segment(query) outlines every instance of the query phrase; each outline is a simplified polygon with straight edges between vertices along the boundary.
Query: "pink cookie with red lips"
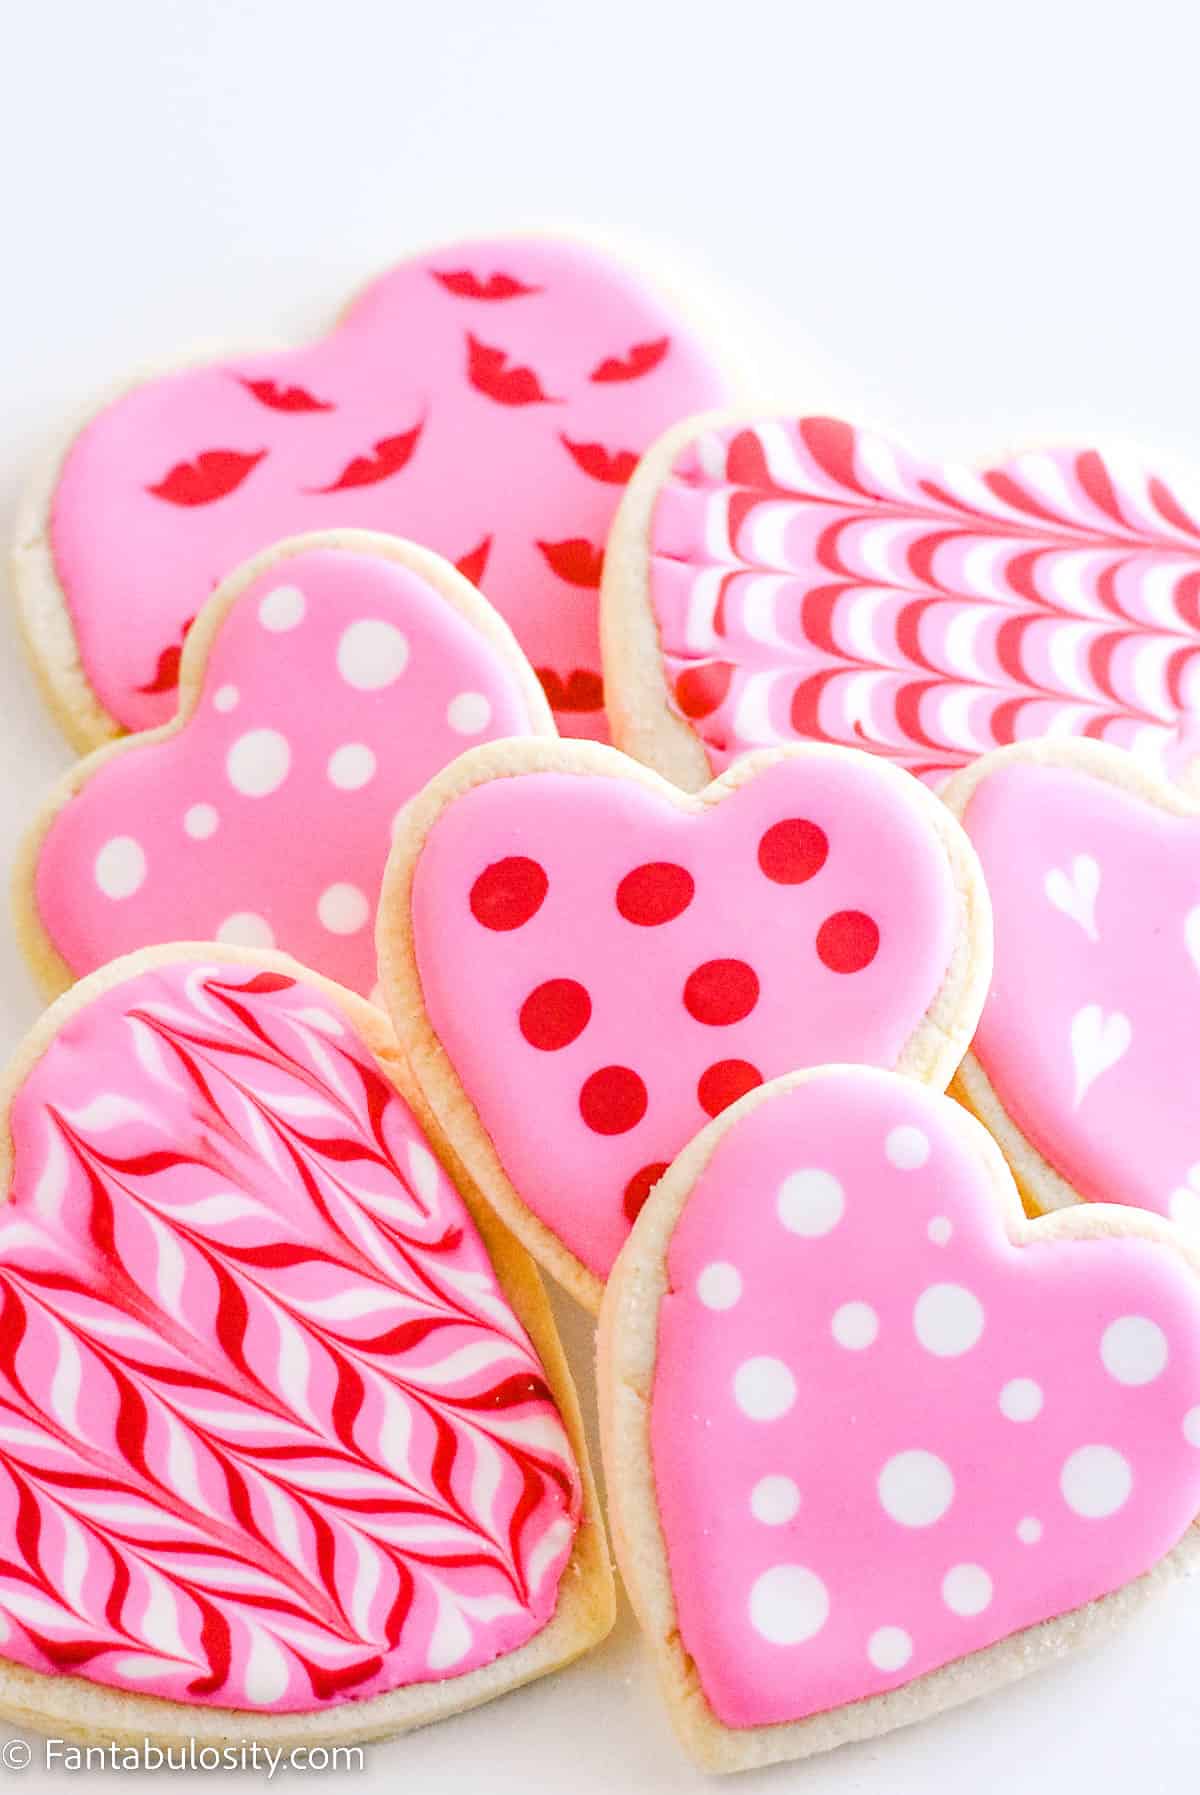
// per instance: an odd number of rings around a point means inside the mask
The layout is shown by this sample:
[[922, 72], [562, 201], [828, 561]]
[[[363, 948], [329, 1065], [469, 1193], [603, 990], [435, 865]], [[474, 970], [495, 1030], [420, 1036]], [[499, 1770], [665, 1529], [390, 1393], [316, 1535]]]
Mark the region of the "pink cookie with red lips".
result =
[[395, 818], [404, 802], [468, 744], [522, 734], [556, 734], [541, 688], [508, 630], [468, 581], [434, 555], [394, 539], [361, 532], [337, 532], [278, 544], [231, 577], [207, 605], [189, 637], [180, 676], [180, 714], [171, 725], [101, 748], [70, 771], [43, 808], [19, 861], [15, 889], [19, 936], [41, 983], [52, 995], [119, 954], [180, 937], [287, 950], [318, 971], [367, 996], [377, 984], [372, 922]]
[[49, 1013], [17, 1056], [5, 1092], [5, 1206], [0, 1226], [0, 1711], [18, 1723], [104, 1738], [303, 1741], [377, 1737], [468, 1707], [571, 1660], [612, 1624], [612, 1587], [573, 1392], [536, 1274], [524, 1254], [452, 1185], [403, 1089], [394, 1040], [377, 1010], [281, 957], [177, 946], [136, 955], [85, 981]]
[[646, 1194], [684, 1143], [710, 1118], [764, 1080], [801, 1066], [841, 1059], [893, 1067], [943, 1086], [965, 1051], [981, 1007], [991, 961], [988, 901], [967, 843], [945, 808], [915, 781], [863, 754], [813, 747], [750, 758], [699, 796], [691, 798], [616, 752], [593, 745], [522, 741], [468, 751], [406, 810], [386, 875], [378, 922], [381, 987], [419, 1082], [473, 1178], [531, 1250], [585, 1305], [597, 1307], [605, 1279]]
[[920, 459], [884, 437], [840, 418], [759, 416], [695, 418], [673, 429], [645, 457], [624, 498], [610, 539], [602, 607], [609, 706], [616, 744], [692, 790], [748, 750], [802, 739], [863, 746], [935, 782], [989, 749], [1048, 734], [1099, 738], [1137, 752], [1147, 763], [1174, 773], [1195, 756], [1200, 742], [1188, 715], [1200, 705], [1200, 488], [1126, 455], [1060, 446], [977, 468]]
[[1194, 1098], [1194, 1068], [1200, 1032], [1200, 803], [1147, 771], [1126, 754], [1095, 744], [1046, 742], [1009, 749], [983, 758], [953, 780], [944, 793], [980, 855], [996, 914], [995, 976], [972, 1047], [956, 1080], [956, 1091], [998, 1139], [1032, 1208], [1042, 1212], [1076, 1202], [1130, 1204], [1200, 1228], [1200, 1138]]
[[602, 1442], [617, 1556], [682, 1741], [707, 1769], [732, 1770], [800, 1757], [890, 1730], [1032, 1671], [1119, 1621], [1200, 1551], [1200, 1261], [1170, 1226], [1131, 1210], [1075, 1210], [1029, 1223], [996, 1145], [956, 1103], [890, 1073], [828, 1066], [755, 1091], [688, 1145], [651, 1196], [615, 1268], [602, 1308], [599, 1353]]
[[121, 731], [151, 728], [172, 715], [183, 636], [219, 579], [270, 541], [317, 529], [366, 528], [412, 537], [459, 565], [510, 622], [569, 734], [605, 734], [596, 612], [605, 538], [622, 487], [647, 446], [681, 415], [729, 399], [729, 384], [677, 314], [640, 276], [594, 248], [549, 237], [460, 242], [402, 263], [364, 289], [328, 336], [306, 347], [242, 354], [141, 380], [94, 414], [72, 437], [28, 499], [18, 538], [17, 573], [25, 631], [49, 697], [70, 738], [84, 750]]

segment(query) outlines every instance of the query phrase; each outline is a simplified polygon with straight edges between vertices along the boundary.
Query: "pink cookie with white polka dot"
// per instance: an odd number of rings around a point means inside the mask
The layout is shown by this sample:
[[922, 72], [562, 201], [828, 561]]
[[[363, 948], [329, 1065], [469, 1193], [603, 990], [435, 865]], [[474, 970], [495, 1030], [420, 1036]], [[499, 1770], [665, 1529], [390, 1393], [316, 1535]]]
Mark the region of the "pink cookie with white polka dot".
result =
[[1131, 1209], [1073, 1210], [1028, 1221], [1002, 1155], [979, 1124], [950, 1099], [882, 1070], [841, 1066], [803, 1072], [759, 1088], [687, 1146], [652, 1193], [608, 1283], [600, 1329], [601, 1420], [611, 1517], [619, 1561], [684, 1745], [709, 1769], [728, 1770], [804, 1756], [889, 1730], [1019, 1676], [1113, 1624], [1200, 1551], [1200, 1260], [1177, 1228]]
[[372, 921], [395, 820], [404, 803], [467, 745], [504, 736], [556, 733], [542, 689], [506, 625], [468, 581], [441, 558], [391, 537], [346, 531], [292, 539], [264, 552], [221, 584], [190, 630], [180, 666], [180, 709], [174, 722], [98, 750], [75, 767], [46, 803], [26, 843], [17, 878], [17, 918], [23, 946], [43, 986], [53, 995], [117, 955], [165, 941], [190, 940], [282, 949], [351, 990], [371, 995], [376, 982]]

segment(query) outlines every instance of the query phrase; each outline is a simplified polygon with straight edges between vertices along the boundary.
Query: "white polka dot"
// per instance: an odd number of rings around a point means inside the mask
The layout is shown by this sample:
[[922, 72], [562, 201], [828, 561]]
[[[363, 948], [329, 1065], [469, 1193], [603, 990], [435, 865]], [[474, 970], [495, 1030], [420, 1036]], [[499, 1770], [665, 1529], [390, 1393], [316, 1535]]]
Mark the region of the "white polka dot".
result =
[[777, 1199], [777, 1209], [781, 1222], [790, 1231], [806, 1237], [817, 1237], [828, 1233], [837, 1225], [844, 1211], [844, 1193], [840, 1181], [828, 1172], [817, 1169], [805, 1169], [790, 1174], [781, 1184]]
[[184, 829], [189, 836], [198, 840], [207, 839], [216, 831], [219, 821], [218, 811], [210, 804], [200, 803], [192, 806], [186, 811], [184, 818]]
[[231, 684], [221, 685], [214, 696], [214, 707], [221, 712], [231, 712], [239, 702], [239, 693], [238, 688]]
[[1126, 1502], [1132, 1489], [1132, 1471], [1126, 1459], [1112, 1447], [1105, 1445], [1088, 1445], [1077, 1450], [1066, 1460], [1061, 1473], [1060, 1484], [1063, 1496], [1069, 1508], [1084, 1518], [1105, 1518], [1117, 1512]]
[[1200, 1405], [1190, 1409], [1185, 1416], [1183, 1423], [1183, 1433], [1188, 1443], [1200, 1448]]
[[948, 1218], [941, 1216], [936, 1216], [930, 1220], [927, 1229], [927, 1234], [930, 1241], [937, 1246], [942, 1246], [948, 1243], [953, 1233], [952, 1224]]
[[1016, 1531], [1018, 1539], [1024, 1544], [1034, 1544], [1039, 1542], [1043, 1531], [1042, 1524], [1036, 1517], [1024, 1517], [1018, 1524]]
[[954, 1481], [950, 1469], [941, 1459], [924, 1450], [912, 1449], [897, 1454], [885, 1463], [878, 1479], [878, 1493], [882, 1506], [892, 1519], [908, 1527], [926, 1527], [940, 1520], [950, 1506], [954, 1493]]
[[305, 616], [306, 602], [303, 594], [297, 587], [284, 585], [276, 588], [264, 596], [259, 605], [258, 612], [259, 621], [265, 629], [274, 632], [284, 632], [295, 628]]
[[832, 1318], [832, 1334], [838, 1345], [851, 1350], [861, 1350], [870, 1346], [877, 1336], [879, 1329], [879, 1319], [874, 1309], [863, 1301], [852, 1301], [840, 1306]]
[[379, 690], [393, 683], [405, 669], [409, 656], [408, 643], [401, 631], [392, 624], [378, 619], [362, 619], [347, 627], [341, 636], [337, 651], [337, 665], [343, 679], [354, 688], [367, 691]]
[[702, 1270], [697, 1281], [697, 1293], [701, 1302], [709, 1309], [720, 1311], [732, 1308], [738, 1301], [742, 1293], [742, 1278], [736, 1267], [727, 1262], [712, 1262]]
[[894, 1626], [886, 1626], [876, 1630], [870, 1637], [867, 1648], [870, 1661], [877, 1669], [886, 1672], [893, 1672], [902, 1668], [911, 1659], [913, 1644], [910, 1636], [904, 1629]]
[[914, 1309], [913, 1324], [919, 1342], [926, 1350], [939, 1357], [956, 1357], [974, 1347], [984, 1330], [984, 1310], [974, 1294], [960, 1285], [943, 1283], [930, 1286], [919, 1297]]
[[765, 1421], [774, 1420], [787, 1413], [795, 1401], [796, 1387], [792, 1373], [780, 1359], [760, 1355], [745, 1361], [739, 1366], [734, 1378], [734, 1395], [738, 1406], [748, 1418]]
[[1188, 1228], [1200, 1228], [1200, 1192], [1186, 1187], [1180, 1187], [1173, 1192], [1169, 1199], [1169, 1213], [1172, 1220]]
[[287, 776], [291, 760], [291, 751], [286, 738], [276, 730], [263, 728], [248, 732], [233, 743], [226, 756], [226, 771], [231, 784], [240, 794], [250, 797], [263, 797], [277, 790]]
[[238, 912], [227, 917], [217, 929], [215, 939], [222, 944], [259, 948], [269, 948], [274, 946], [274, 936], [270, 925], [263, 916], [250, 912]]
[[348, 935], [358, 932], [368, 922], [371, 912], [369, 901], [360, 889], [350, 883], [337, 883], [327, 888], [320, 896], [317, 907], [318, 915], [323, 926], [333, 934]]
[[773, 1474], [764, 1477], [756, 1483], [751, 1494], [750, 1505], [754, 1518], [765, 1525], [776, 1526], [790, 1522], [799, 1510], [801, 1498], [798, 1486], [791, 1478], [781, 1474]]
[[906, 1170], [917, 1169], [925, 1164], [930, 1154], [930, 1143], [924, 1132], [914, 1125], [905, 1124], [893, 1128], [886, 1137], [885, 1146], [886, 1157], [893, 1166]]
[[146, 856], [140, 844], [130, 836], [118, 836], [107, 841], [98, 852], [94, 865], [94, 877], [99, 890], [109, 899], [122, 900], [131, 896], [143, 885], [147, 872]]
[[776, 1566], [759, 1576], [750, 1592], [750, 1617], [755, 1630], [770, 1643], [783, 1646], [800, 1644], [814, 1637], [824, 1626], [829, 1614], [829, 1598], [825, 1585], [811, 1570], [799, 1565], [784, 1564]]
[[942, 1598], [947, 1607], [956, 1614], [965, 1617], [978, 1615], [988, 1607], [994, 1594], [992, 1579], [985, 1569], [977, 1564], [965, 1563], [954, 1566], [946, 1575], [942, 1584]]
[[1168, 1342], [1160, 1326], [1147, 1318], [1139, 1316], [1124, 1316], [1106, 1326], [1101, 1341], [1101, 1357], [1105, 1368], [1114, 1379], [1123, 1385], [1138, 1386], [1154, 1381], [1165, 1369], [1168, 1359]]
[[451, 729], [463, 735], [476, 735], [485, 729], [491, 720], [492, 707], [488, 698], [482, 693], [466, 691], [458, 694], [451, 700], [447, 710], [447, 721]]
[[335, 787], [345, 790], [357, 790], [369, 783], [377, 769], [376, 756], [367, 745], [360, 743], [349, 743], [339, 746], [330, 756], [327, 766], [327, 776]]
[[1027, 1422], [1035, 1418], [1041, 1411], [1044, 1399], [1042, 1389], [1034, 1380], [1027, 1378], [1017, 1378], [1006, 1383], [1000, 1391], [999, 1406], [1004, 1417], [1013, 1422]]

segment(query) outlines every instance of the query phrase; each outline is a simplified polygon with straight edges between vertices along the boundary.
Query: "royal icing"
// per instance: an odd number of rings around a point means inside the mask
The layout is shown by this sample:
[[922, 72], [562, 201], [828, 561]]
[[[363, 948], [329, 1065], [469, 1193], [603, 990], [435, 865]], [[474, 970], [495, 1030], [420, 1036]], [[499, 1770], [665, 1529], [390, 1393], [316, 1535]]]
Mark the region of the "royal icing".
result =
[[300, 1712], [473, 1670], [524, 1644], [551, 1616], [580, 1511], [580, 1479], [540, 1364], [507, 1304], [473, 1223], [403, 1104], [341, 1012], [316, 988], [246, 966], [178, 964], [138, 974], [76, 1012], [27, 1074], [12, 1105], [13, 1178], [0, 1223], [0, 1656], [39, 1671], [77, 1674], [114, 1689], [221, 1707]]
[[1049, 733], [1100, 737], [1172, 766], [1197, 750], [1179, 718], [1200, 700], [1200, 518], [1154, 471], [1085, 450], [1034, 452], [982, 471], [920, 462], [883, 438], [835, 418], [772, 419], [705, 432], [683, 449], [656, 498], [650, 534], [649, 589], [673, 705], [699, 735], [715, 771], [752, 746], [814, 738], [865, 747], [935, 779], [992, 747]]
[[449, 803], [428, 832], [413, 873], [412, 918], [415, 955], [428, 1018], [521, 1200], [597, 1277], [605, 1278], [651, 1185], [697, 1129], [750, 1088], [793, 1067], [839, 1059], [894, 1065], [940, 991], [960, 934], [962, 908], [945, 848], [930, 822], [867, 757], [799, 756], [779, 760], [698, 814], [634, 778], [540, 771], [489, 780]]
[[968, 800], [963, 822], [981, 858], [995, 913], [995, 975], [972, 1049], [1003, 1108], [1040, 1153], [1083, 1199], [1131, 1204], [1200, 1224], [1200, 1128], [1193, 1099], [1192, 1073], [1200, 1023], [1200, 821], [1169, 813], [1102, 777], [1071, 766], [1016, 761], [986, 772]]
[[400, 265], [362, 292], [329, 337], [301, 349], [240, 357], [143, 382], [98, 414], [77, 436], [64, 459], [53, 498], [49, 540], [89, 683], [108, 712], [129, 730], [166, 721], [174, 707], [179, 644], [217, 579], [269, 542], [312, 529], [356, 526], [409, 536], [442, 553], [474, 578], [512, 624], [569, 732], [603, 733], [596, 604], [605, 536], [621, 490], [642, 450], [680, 416], [725, 400], [727, 389], [707, 355], [641, 281], [601, 253], [576, 244], [532, 238], [459, 243]]
[[873, 1696], [1114, 1590], [1145, 1572], [1179, 1541], [1200, 1507], [1200, 1293], [1185, 1263], [1162, 1245], [1133, 1238], [1013, 1244], [965, 1117], [949, 1100], [887, 1074], [841, 1069], [776, 1095], [733, 1125], [690, 1193], [669, 1245], [650, 1408], [653, 1473], [682, 1645], [720, 1722], [736, 1729], [790, 1721]]
[[201, 939], [288, 950], [305, 963], [365, 995], [376, 983], [372, 922], [396, 813], [433, 773], [471, 744], [536, 728], [517, 670], [432, 587], [399, 562], [363, 552], [323, 549], [285, 558], [255, 580], [233, 604], [212, 644], [195, 713], [179, 735], [125, 749], [102, 762], [52, 821], [38, 852], [34, 899], [42, 925], [72, 972], [80, 976], [124, 952], [164, 940]]

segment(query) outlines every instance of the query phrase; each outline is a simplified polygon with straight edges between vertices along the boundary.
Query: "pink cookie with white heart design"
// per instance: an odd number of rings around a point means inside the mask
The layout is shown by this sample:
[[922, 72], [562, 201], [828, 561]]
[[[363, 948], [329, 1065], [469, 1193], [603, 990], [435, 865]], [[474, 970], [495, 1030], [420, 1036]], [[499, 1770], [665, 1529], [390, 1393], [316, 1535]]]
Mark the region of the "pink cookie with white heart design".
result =
[[368, 995], [377, 983], [372, 922], [395, 819], [403, 804], [469, 743], [555, 731], [541, 688], [508, 630], [469, 582], [436, 556], [398, 539], [341, 531], [279, 544], [233, 575], [213, 597], [190, 634], [181, 669], [179, 717], [170, 725], [98, 750], [71, 771], [48, 800], [26, 844], [15, 883], [21, 941], [42, 983], [52, 994], [120, 954], [179, 937], [283, 949], [345, 986]]
[[3, 1101], [5, 1203], [0, 1219], [0, 1475], [0, 1711], [18, 1724], [109, 1738], [305, 1741], [379, 1737], [469, 1707], [567, 1662], [609, 1629], [612, 1586], [571, 1383], [534, 1267], [481, 1205], [478, 1216], [434, 1155], [445, 1148], [407, 1101], [394, 1038], [378, 1010], [281, 956], [175, 946], [134, 955], [83, 982], [44, 1017], [9, 1069]]
[[680, 316], [640, 275], [596, 248], [543, 236], [459, 242], [405, 261], [371, 283], [350, 303], [329, 336], [300, 348], [238, 354], [142, 379], [95, 413], [73, 434], [29, 496], [18, 532], [17, 575], [25, 633], [50, 701], [73, 742], [85, 751], [118, 732], [156, 727], [172, 716], [183, 637], [218, 581], [270, 542], [314, 530], [365, 528], [410, 537], [445, 556], [478, 584], [512, 626], [569, 734], [605, 735], [596, 603], [606, 534], [622, 488], [644, 450], [678, 417], [729, 399], [730, 385]]
[[683, 1741], [708, 1769], [728, 1770], [803, 1756], [891, 1729], [1033, 1670], [1117, 1620], [1200, 1551], [1200, 1265], [1171, 1227], [1131, 1211], [1075, 1210], [1029, 1223], [996, 1145], [955, 1102], [890, 1073], [829, 1066], [758, 1090], [691, 1142], [652, 1195], [616, 1265], [602, 1308], [599, 1360], [603, 1449], [617, 1556]]
[[1057, 446], [978, 468], [920, 459], [884, 436], [836, 417], [759, 415], [695, 418], [671, 430], [644, 458], [620, 508], [608, 549], [602, 609], [608, 699], [616, 744], [692, 790], [750, 749], [805, 739], [855, 745], [887, 757], [936, 783], [984, 751], [1047, 734], [1103, 738], [1174, 774], [1200, 754], [1200, 737], [1190, 717], [1200, 703], [1200, 486], [1131, 455]]
[[696, 798], [598, 745], [527, 741], [471, 750], [434, 781], [406, 812], [385, 880], [377, 929], [382, 990], [419, 1081], [473, 1178], [535, 1255], [592, 1308], [641, 1203], [670, 1160], [706, 1121], [762, 1081], [801, 1066], [840, 1059], [889, 1066], [944, 1086], [970, 1040], [991, 968], [987, 898], [967, 843], [947, 810], [913, 779], [863, 754], [813, 747], [751, 758]]
[[1040, 1212], [1080, 1201], [1130, 1204], [1200, 1228], [1200, 1142], [1195, 1123], [1193, 1073], [1200, 1032], [1200, 804], [1117, 750], [1091, 743], [1047, 742], [1014, 747], [983, 758], [954, 779], [944, 793], [980, 855], [995, 911], [995, 975], [975, 1039], [956, 1081], [956, 1091], [998, 1139], [1028, 1200]]

